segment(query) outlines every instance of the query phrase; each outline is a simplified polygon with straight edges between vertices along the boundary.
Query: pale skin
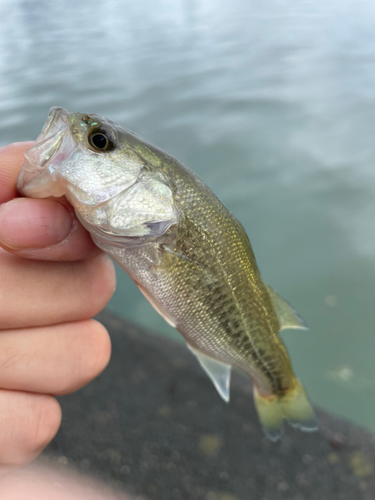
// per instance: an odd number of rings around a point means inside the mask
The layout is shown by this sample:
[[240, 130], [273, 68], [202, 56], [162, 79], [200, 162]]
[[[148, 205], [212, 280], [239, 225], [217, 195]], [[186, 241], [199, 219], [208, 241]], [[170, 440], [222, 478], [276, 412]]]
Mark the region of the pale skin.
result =
[[16, 179], [23, 162], [23, 153], [33, 143], [16, 143], [0, 149], [0, 471], [29, 462], [39, 454], [58, 431], [61, 419], [61, 409], [54, 396], [71, 393], [95, 378], [106, 366], [110, 359], [111, 345], [107, 331], [102, 325], [90, 318], [96, 314], [107, 304], [115, 289], [115, 274], [113, 264], [93, 243], [88, 233], [78, 222], [71, 208], [64, 199], [48, 200], [18, 198], [15, 187]]
[[79, 476], [70, 471], [58, 470], [37, 466], [30, 466], [20, 469], [14, 470], [0, 477], [0, 498], [6, 500], [113, 500], [131, 500], [131, 497], [112, 490], [105, 485], [89, 477], [81, 475]]

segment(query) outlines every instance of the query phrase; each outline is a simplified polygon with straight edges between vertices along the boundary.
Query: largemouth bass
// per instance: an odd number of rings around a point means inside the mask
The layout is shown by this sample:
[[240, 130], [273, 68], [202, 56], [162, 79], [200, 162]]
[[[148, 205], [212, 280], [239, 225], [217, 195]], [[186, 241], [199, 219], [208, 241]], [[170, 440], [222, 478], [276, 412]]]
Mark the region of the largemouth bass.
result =
[[26, 159], [18, 178], [17, 187], [22, 195], [37, 198], [65, 196], [73, 206], [80, 221], [90, 233], [95, 243], [126, 271], [157, 311], [184, 336], [188, 345], [224, 400], [229, 401], [231, 367], [235, 367], [247, 373], [253, 380], [255, 405], [265, 434], [274, 441], [282, 434], [284, 420], [306, 432], [317, 429], [316, 420], [303, 388], [293, 372], [288, 354], [279, 334], [283, 328], [305, 328], [303, 321], [287, 302], [262, 281], [249, 240], [242, 226], [198, 176], [165, 152], [148, 143], [144, 139], [99, 115], [71, 113], [61, 108], [52, 108], [41, 133], [34, 144], [25, 154]]

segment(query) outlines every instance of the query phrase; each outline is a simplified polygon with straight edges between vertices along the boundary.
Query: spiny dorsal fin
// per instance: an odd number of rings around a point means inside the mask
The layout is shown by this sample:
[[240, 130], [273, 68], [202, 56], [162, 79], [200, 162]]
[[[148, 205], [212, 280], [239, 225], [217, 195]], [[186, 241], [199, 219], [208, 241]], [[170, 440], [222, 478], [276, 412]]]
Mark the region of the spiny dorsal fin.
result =
[[307, 330], [308, 328], [304, 321], [288, 302], [284, 299], [268, 285], [266, 285], [269, 294], [277, 317], [279, 321], [280, 326], [280, 330], [287, 329], [296, 329]]
[[203, 369], [209, 377], [213, 383], [219, 394], [225, 402], [229, 403], [230, 395], [230, 388], [231, 366], [214, 359], [202, 353], [187, 343], [187, 346], [193, 353], [197, 358], [199, 363]]

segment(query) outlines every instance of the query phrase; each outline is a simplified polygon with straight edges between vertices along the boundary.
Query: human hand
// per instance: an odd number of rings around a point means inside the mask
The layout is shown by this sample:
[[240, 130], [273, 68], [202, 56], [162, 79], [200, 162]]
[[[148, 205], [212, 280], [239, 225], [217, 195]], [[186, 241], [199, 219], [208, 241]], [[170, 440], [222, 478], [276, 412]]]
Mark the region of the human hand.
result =
[[77, 220], [72, 209], [65, 199], [35, 199], [17, 198], [15, 184], [23, 162], [23, 153], [33, 143], [17, 143], [0, 149], [0, 329], [0, 469], [29, 462], [42, 451], [57, 432], [61, 418], [60, 406], [53, 396], [70, 393], [85, 385], [102, 371], [109, 361], [111, 347], [108, 333], [102, 325], [90, 318], [97, 313], [107, 304], [115, 289], [115, 274], [113, 264], [93, 243], [88, 233]]

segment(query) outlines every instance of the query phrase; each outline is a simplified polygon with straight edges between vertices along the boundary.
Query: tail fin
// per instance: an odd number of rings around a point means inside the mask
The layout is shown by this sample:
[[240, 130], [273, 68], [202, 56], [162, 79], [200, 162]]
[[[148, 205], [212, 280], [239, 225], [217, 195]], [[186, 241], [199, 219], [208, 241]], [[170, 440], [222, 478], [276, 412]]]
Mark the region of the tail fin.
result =
[[254, 383], [254, 399], [260, 422], [264, 432], [267, 437], [274, 441], [279, 439], [283, 431], [284, 419], [286, 419], [290, 425], [303, 431], [310, 432], [317, 430], [318, 426], [314, 411], [307, 399], [305, 392], [301, 383], [296, 378], [294, 387], [282, 396], [278, 396], [274, 394], [266, 395], [260, 394]]

